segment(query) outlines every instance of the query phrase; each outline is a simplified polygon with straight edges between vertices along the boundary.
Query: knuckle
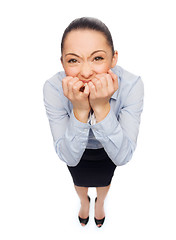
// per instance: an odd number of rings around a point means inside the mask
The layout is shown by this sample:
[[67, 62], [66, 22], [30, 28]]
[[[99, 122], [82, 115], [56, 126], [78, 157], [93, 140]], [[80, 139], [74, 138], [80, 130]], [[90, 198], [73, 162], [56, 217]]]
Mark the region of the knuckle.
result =
[[115, 74], [113, 74], [113, 77], [116, 82], [118, 80], [118, 76]]
[[72, 87], [73, 86], [73, 82], [71, 81], [68, 82], [69, 87]]
[[112, 78], [110, 74], [107, 74], [107, 79], [111, 81], [112, 81]]
[[96, 86], [101, 86], [101, 81], [99, 79], [96, 84], [98, 85]]
[[68, 76], [65, 77], [65, 79], [64, 77], [62, 81], [66, 82], [72, 79], [72, 77]]
[[95, 85], [93, 84], [90, 85], [89, 83], [90, 88], [95, 89]]
[[65, 79], [62, 80], [62, 85], [65, 85], [67, 82], [67, 80]]
[[72, 88], [75, 92], [77, 89], [77, 88], [74, 84]]
[[107, 74], [107, 78], [112, 78], [110, 74]]

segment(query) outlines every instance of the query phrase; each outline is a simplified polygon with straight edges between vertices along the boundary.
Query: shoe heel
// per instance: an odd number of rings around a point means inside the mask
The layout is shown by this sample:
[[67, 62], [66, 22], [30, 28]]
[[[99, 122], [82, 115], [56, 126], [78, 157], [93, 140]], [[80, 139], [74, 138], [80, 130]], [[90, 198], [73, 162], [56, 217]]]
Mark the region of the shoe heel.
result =
[[[87, 224], [89, 220], [89, 216], [85, 219], [84, 219], [79, 216], [78, 215], [79, 222], [85, 225]], [[89, 196], [88, 197], [89, 203], [90, 201], [91, 200]]]
[[[103, 223], [104, 225], [105, 217], [102, 219], [96, 219], [94, 216], [94, 219], [96, 224], [98, 228], [102, 227]], [[95, 204], [97, 200], [97, 196], [95, 199]], [[100, 226], [97, 225], [102, 225]]]

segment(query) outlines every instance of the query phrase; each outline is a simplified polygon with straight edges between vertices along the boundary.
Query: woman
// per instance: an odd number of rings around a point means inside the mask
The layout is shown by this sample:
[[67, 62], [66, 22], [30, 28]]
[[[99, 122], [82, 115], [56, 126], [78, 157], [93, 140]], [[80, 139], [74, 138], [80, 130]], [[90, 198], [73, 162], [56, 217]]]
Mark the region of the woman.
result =
[[89, 219], [89, 211], [90, 199], [88, 195], [88, 187], [96, 187], [97, 193], [97, 197], [95, 201], [95, 222], [98, 227], [102, 226], [105, 220], [104, 201], [109, 190], [111, 182], [116, 166], [120, 166], [126, 164], [131, 158], [136, 146], [137, 139], [141, 114], [143, 106], [143, 84], [140, 77], [132, 74], [117, 66], [118, 52], [114, 50], [113, 41], [110, 33], [106, 25], [97, 19], [91, 18], [79, 18], [70, 23], [63, 35], [61, 45], [61, 51], [62, 55], [61, 60], [64, 70], [58, 73], [44, 83], [44, 101], [49, 122], [54, 141], [55, 150], [61, 160], [66, 163], [73, 179], [74, 185], [81, 202], [81, 207], [78, 217], [82, 226], [86, 225]]

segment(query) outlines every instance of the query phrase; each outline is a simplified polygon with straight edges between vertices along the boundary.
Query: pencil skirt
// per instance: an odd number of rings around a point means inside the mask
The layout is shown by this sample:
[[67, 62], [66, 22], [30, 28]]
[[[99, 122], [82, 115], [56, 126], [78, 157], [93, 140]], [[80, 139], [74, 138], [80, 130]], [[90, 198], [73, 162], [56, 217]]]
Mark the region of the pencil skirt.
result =
[[67, 166], [71, 174], [73, 181], [76, 186], [85, 187], [104, 187], [110, 185], [116, 166], [109, 157], [103, 147], [99, 149], [85, 149], [85, 150], [80, 161], [77, 165], [73, 167]]

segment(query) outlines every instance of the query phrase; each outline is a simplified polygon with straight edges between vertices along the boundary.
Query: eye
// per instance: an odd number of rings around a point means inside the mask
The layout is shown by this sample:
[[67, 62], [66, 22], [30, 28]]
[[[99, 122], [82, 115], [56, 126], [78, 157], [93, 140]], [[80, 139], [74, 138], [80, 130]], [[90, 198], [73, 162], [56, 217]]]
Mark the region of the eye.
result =
[[71, 59], [67, 62], [70, 63], [77, 63], [77, 60], [75, 59]]
[[95, 56], [94, 61], [100, 61], [104, 59], [103, 57], [98, 57], [100, 56], [96, 57]]

